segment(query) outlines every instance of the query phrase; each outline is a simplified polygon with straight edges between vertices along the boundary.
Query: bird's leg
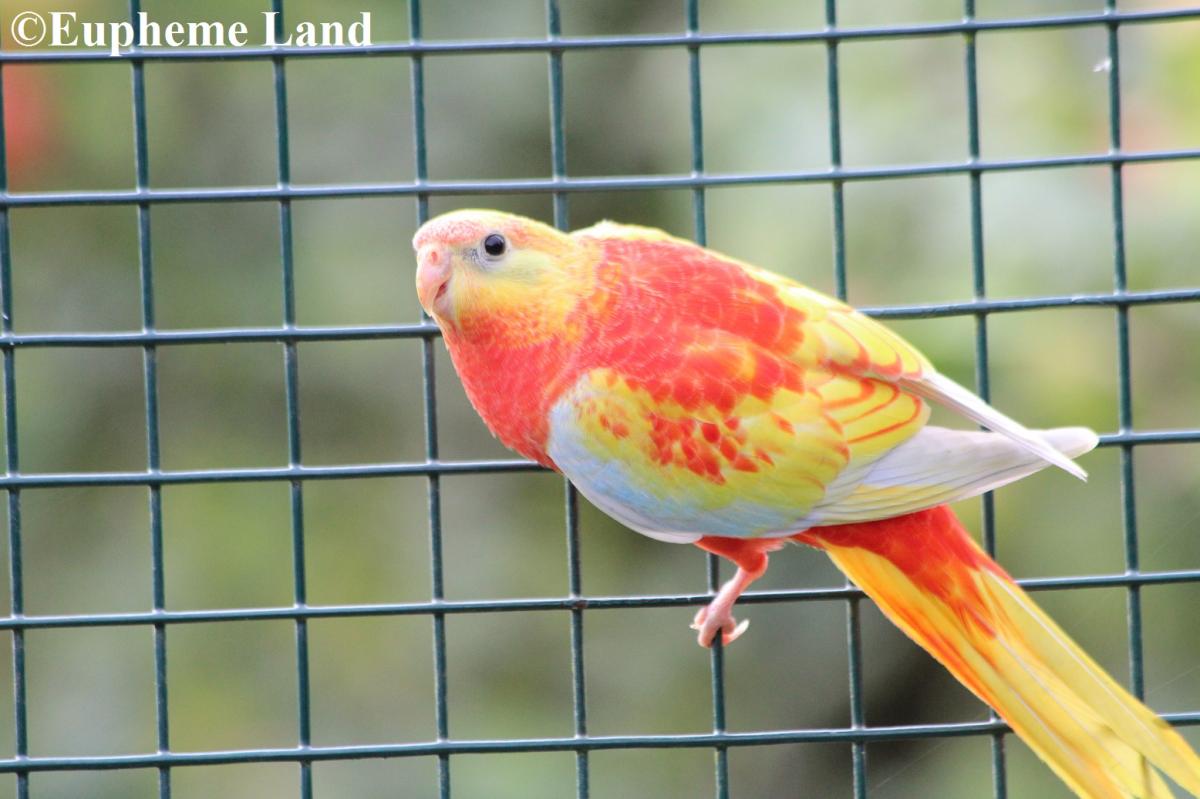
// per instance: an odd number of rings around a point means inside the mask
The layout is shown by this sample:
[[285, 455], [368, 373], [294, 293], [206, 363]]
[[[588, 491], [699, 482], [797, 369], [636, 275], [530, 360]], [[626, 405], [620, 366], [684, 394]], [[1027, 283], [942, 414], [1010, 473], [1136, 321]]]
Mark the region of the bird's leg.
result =
[[768, 564], [768, 553], [783, 547], [784, 539], [773, 538], [745, 539], [726, 537], [705, 536], [695, 542], [698, 547], [732, 561], [738, 568], [736, 575], [723, 584], [715, 598], [697, 613], [691, 627], [698, 631], [698, 641], [701, 646], [710, 647], [718, 632], [722, 634], [723, 644], [728, 644], [737, 639], [748, 627], [749, 621], [737, 623], [732, 614], [732, 608], [742, 593], [765, 572]]

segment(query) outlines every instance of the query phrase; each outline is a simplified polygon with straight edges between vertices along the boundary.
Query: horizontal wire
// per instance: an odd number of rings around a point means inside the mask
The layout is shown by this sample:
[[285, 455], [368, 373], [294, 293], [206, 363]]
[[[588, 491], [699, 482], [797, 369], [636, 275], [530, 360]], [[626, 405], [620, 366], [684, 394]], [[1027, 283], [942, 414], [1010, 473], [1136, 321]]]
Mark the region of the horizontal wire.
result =
[[[213, 469], [108, 472], [40, 473], [17, 473], [0, 476], [0, 489], [49, 488], [84, 486], [151, 486], [207, 483], [374, 478], [542, 471], [548, 471], [534, 461], [515, 459], [503, 460], [434, 461], [310, 466], [253, 467]], [[1100, 435], [1099, 446], [1200, 443], [1200, 428], [1189, 429], [1136, 431]]]
[[[679, 607], [704, 605], [712, 600], [711, 593], [594, 597], [553, 597], [497, 600], [442, 600], [425, 602], [273, 607], [66, 615], [27, 615], [0, 617], [0, 630], [133, 626], [157, 624], [168, 625], [250, 621], [293, 620], [446, 614], [463, 614]], [[1101, 574], [1020, 579], [1015, 581], [1026, 590], [1036, 591], [1200, 583], [1200, 569], [1188, 570]], [[746, 592], [739, 600], [739, 604], [760, 604], [786, 602], [830, 601], [865, 597], [862, 591], [853, 586]]]
[[[25, 488], [47, 488], [81, 486], [145, 486], [229, 482], [372, 478], [536, 471], [545, 471], [545, 467], [531, 461], [513, 459], [505, 460], [405, 462], [315, 466], [295, 466], [127, 472], [60, 473], [0, 475], [0, 489]], [[1192, 431], [1170, 431], [1187, 435]]]
[[[159, 345], [342, 341], [427, 338], [440, 336], [440, 330], [432, 321], [389, 325], [233, 328], [178, 330], [18, 333], [0, 334], [0, 348], [53, 347], [139, 347]], [[892, 319], [912, 319], [1027, 311], [1041, 308], [1113, 307], [1200, 302], [1200, 288], [1175, 289], [1067, 295], [1005, 299], [979, 299], [949, 302], [867, 307], [859, 309], [869, 316]]]
[[[982, 721], [848, 728], [820, 728], [738, 732], [644, 735], [594, 736], [546, 738], [463, 740], [341, 746], [316, 746], [193, 752], [172, 752], [103, 756], [42, 756], [0, 759], [0, 773], [124, 769], [216, 765], [259, 762], [300, 762], [470, 754], [684, 748], [711, 748], [715, 746], [753, 746], [804, 743], [844, 743], [990, 735], [1010, 730], [1002, 721]], [[1161, 713], [1163, 719], [1176, 726], [1200, 726], [1200, 712]]]
[[763, 173], [691, 174], [628, 176], [559, 177], [482, 180], [419, 180], [394, 183], [254, 186], [202, 188], [88, 190], [84, 191], [0, 193], [0, 207], [18, 208], [59, 206], [254, 201], [487, 194], [686, 189], [847, 181], [867, 181], [960, 174], [1165, 162], [1200, 158], [1200, 147], [1152, 151], [1091, 153], [1035, 158], [979, 159], [924, 164], [826, 168]]
[[252, 60], [256, 59], [389, 56], [428, 56], [498, 53], [536, 53], [625, 48], [848, 42], [858, 40], [910, 38], [1036, 29], [1083, 27], [1098, 25], [1156, 23], [1200, 18], [1200, 7], [1138, 11], [1112, 11], [1038, 17], [985, 20], [977, 19], [887, 26], [827, 27], [793, 31], [771, 32], [688, 33], [592, 36], [571, 36], [502, 40], [417, 41], [354, 45], [311, 47], [288, 45], [281, 46], [190, 48], [131, 48], [114, 57], [107, 48], [93, 49], [0, 51], [0, 63], [59, 63], [66, 62]]
[[[51, 488], [85, 486], [146, 486], [230, 482], [258, 482], [304, 480], [344, 479], [548, 471], [534, 461], [515, 459], [503, 460], [431, 461], [311, 466], [254, 467], [213, 469], [108, 472], [44, 473], [16, 473], [0, 476], [0, 489]], [[1200, 428], [1188, 429], [1141, 431], [1100, 435], [1099, 446], [1181, 444], [1200, 442]]]

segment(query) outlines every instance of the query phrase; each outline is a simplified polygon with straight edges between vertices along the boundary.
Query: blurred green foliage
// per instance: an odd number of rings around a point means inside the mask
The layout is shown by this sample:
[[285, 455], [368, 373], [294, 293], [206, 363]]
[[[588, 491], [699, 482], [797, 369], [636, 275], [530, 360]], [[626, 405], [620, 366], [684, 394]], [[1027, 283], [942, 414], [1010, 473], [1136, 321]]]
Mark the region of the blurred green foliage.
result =
[[[128, 188], [134, 185], [130, 66], [117, 62], [3, 67], [10, 191], [19, 192]], [[981, 144], [984, 159], [1103, 152], [1108, 148], [1104, 28], [982, 33], [978, 39]], [[1114, 265], [1108, 167], [986, 174], [982, 184], [988, 295], [1014, 297], [1111, 290]], [[155, 188], [273, 185], [277, 176], [271, 63], [264, 61], [146, 64], [150, 181]], [[183, 751], [296, 744], [296, 663], [290, 622], [181, 625], [168, 630], [171, 748]], [[163, 329], [281, 324], [278, 210], [272, 202], [156, 204], [150, 212], [157, 320]], [[139, 627], [29, 632], [29, 748], [36, 756], [154, 751], [152, 631]], [[136, 210], [130, 206], [12, 209], [13, 324], [18, 332], [139, 329]], [[23, 491], [26, 612], [37, 615], [150, 609], [150, 552], [145, 488], [72, 488]], [[172, 610], [290, 605], [293, 593], [287, 485], [245, 482], [164, 488], [167, 607]], [[704, 48], [702, 58], [705, 165], [713, 172], [819, 169], [829, 164], [825, 47], [806, 44]], [[844, 153], [849, 166], [959, 161], [967, 156], [963, 39], [944, 37], [847, 42], [840, 49]], [[293, 180], [300, 184], [403, 182], [414, 178], [409, 61], [404, 57], [295, 59], [286, 66]], [[139, 349], [23, 349], [16, 354], [21, 468], [29, 472], [140, 470], [147, 457]], [[686, 173], [690, 165], [686, 51], [653, 48], [570, 52], [564, 56], [567, 160], [570, 175]], [[971, 297], [968, 177], [952, 176], [851, 183], [845, 187], [850, 301], [869, 306]], [[287, 458], [281, 346], [242, 344], [160, 347], [162, 458], [165, 469], [282, 465]], [[323, 745], [424, 741], [434, 738], [430, 620], [412, 616], [314, 621], [310, 627], [314, 743]], [[430, 593], [424, 480], [392, 478], [308, 483], [304, 490], [309, 601], [318, 604], [426, 601]], [[546, 176], [550, 169], [546, 55], [443, 55], [425, 59], [430, 177], [437, 179]], [[568, 621], [563, 613], [509, 613], [448, 619], [449, 725], [454, 738], [571, 735]], [[405, 198], [299, 200], [294, 205], [297, 307], [302, 326], [417, 322], [410, 249], [416, 202]], [[301, 343], [298, 355], [305, 464], [421, 461], [424, 452], [419, 341]], [[563, 483], [548, 473], [450, 477], [443, 480], [446, 592], [452, 600], [565, 594]], [[711, 731], [708, 654], [694, 645], [687, 608], [586, 613], [589, 731], [600, 735]], [[1033, 426], [1084, 423], [1108, 433], [1117, 429], [1116, 333], [1111, 309], [1055, 309], [993, 316], [989, 321], [993, 400]], [[842, 603], [747, 606], [752, 631], [727, 654], [731, 730], [845, 726], [849, 720]], [[1087, 486], [1052, 471], [1002, 491], [997, 498], [999, 558], [1018, 577], [1123, 570], [1117, 451], [1089, 454]], [[713, 189], [706, 194], [712, 246], [832, 291], [830, 187], [811, 184]], [[1187, 21], [1121, 28], [1124, 146], [1133, 151], [1200, 146], [1200, 23]], [[1197, 286], [1200, 162], [1127, 165], [1124, 171], [1129, 283], [1134, 290]], [[1200, 316], [1194, 303], [1131, 310], [1134, 417], [1138, 429], [1200, 427]], [[881, 724], [986, 719], [986, 709], [866, 605], [863, 621], [867, 722]], [[1200, 567], [1200, 444], [1140, 447], [1135, 458], [1142, 566], [1149, 570]], [[583, 587], [589, 595], [695, 592], [706, 587], [702, 553], [646, 540], [583, 507]], [[990, 751], [986, 738], [873, 744], [868, 751], [872, 797], [990, 796]], [[1200, 584], [1144, 590], [1147, 700], [1159, 710], [1196, 710], [1200, 687], [1194, 616]], [[787, 746], [730, 750], [735, 796], [844, 797], [850, 789], [848, 746]], [[594, 797], [710, 795], [710, 751], [601, 751], [590, 758]], [[574, 790], [572, 754], [460, 756], [451, 760], [456, 797], [564, 797]], [[1042, 591], [1037, 598], [1120, 680], [1129, 676], [1123, 590]], [[545, 35], [542, 0], [426, 0], [425, 36], [435, 39]], [[434, 796], [436, 767], [430, 758], [316, 764], [315, 791], [322, 797]], [[611, 217], [692, 235], [689, 190], [572, 194], [572, 227]], [[563, 32], [576, 35], [682, 31], [683, 2], [562, 0]], [[298, 795], [298, 768], [288, 763], [174, 769], [174, 797]], [[441, 456], [448, 459], [506, 457], [470, 409], [439, 344], [437, 366]], [[705, 31], [809, 29], [823, 26], [823, 3], [703, 1]], [[157, 776], [150, 770], [34, 775], [36, 797], [151, 797]], [[972, 381], [974, 320], [955, 318], [895, 323], [952, 376]], [[376, 42], [408, 38], [406, 8], [388, 0], [288, 0], [287, 19], [323, 21], [372, 12]], [[838, 22], [850, 26], [958, 19], [962, 6], [949, 0], [841, 1]], [[257, 20], [261, 2], [144, 0], [142, 8], [159, 20]], [[778, 554], [762, 588], [839, 585], [842, 578], [817, 554], [797, 549]], [[1021, 743], [1007, 739], [1012, 797], [1068, 795]], [[978, 1], [980, 17], [1099, 11], [1099, 0]], [[476, 204], [550, 218], [547, 196], [434, 197], [433, 212]], [[81, 19], [119, 20], [129, 12], [118, 0], [74, 0]], [[58, 8], [48, 0], [25, 0], [0, 12], [5, 28], [16, 11]], [[12, 723], [0, 721], [0, 753], [13, 753]], [[0, 719], [12, 719], [11, 694], [0, 691]], [[1129, 10], [1173, 5], [1129, 0]]]

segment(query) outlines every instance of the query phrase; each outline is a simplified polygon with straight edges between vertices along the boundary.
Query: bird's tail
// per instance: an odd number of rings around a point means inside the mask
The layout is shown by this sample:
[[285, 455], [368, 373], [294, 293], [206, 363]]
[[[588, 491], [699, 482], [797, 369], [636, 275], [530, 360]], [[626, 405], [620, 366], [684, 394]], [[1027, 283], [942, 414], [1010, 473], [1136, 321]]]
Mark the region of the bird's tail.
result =
[[1087, 799], [1159, 799], [1173, 796], [1155, 766], [1184, 788], [1200, 798], [1200, 758], [1177, 732], [1114, 681], [1066, 635], [999, 566], [977, 546], [946, 505], [882, 521], [809, 529], [795, 538], [822, 549], [909, 636], [947, 667], [961, 682], [992, 707], [1078, 795]]

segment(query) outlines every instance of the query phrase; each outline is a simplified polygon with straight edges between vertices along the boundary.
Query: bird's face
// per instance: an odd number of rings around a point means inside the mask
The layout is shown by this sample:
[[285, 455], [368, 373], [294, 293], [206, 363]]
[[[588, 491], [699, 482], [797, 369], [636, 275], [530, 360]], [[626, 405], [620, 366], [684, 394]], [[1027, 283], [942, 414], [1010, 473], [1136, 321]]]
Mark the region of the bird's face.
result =
[[491, 329], [500, 319], [531, 334], [563, 321], [580, 296], [581, 269], [575, 242], [567, 235], [535, 221], [494, 211], [464, 210], [434, 218], [419, 229], [413, 242], [417, 257], [416, 287], [422, 306], [444, 330], [449, 326], [462, 335], [484, 323]]

